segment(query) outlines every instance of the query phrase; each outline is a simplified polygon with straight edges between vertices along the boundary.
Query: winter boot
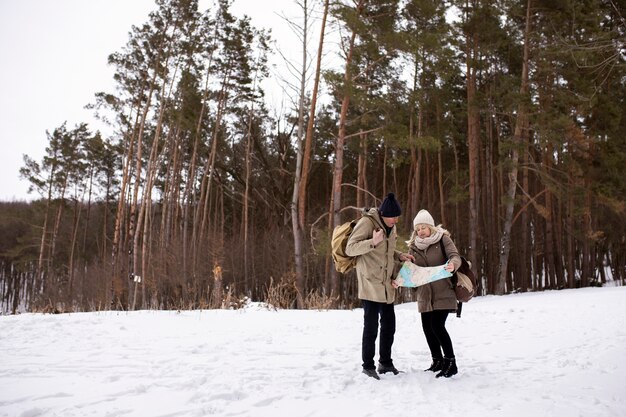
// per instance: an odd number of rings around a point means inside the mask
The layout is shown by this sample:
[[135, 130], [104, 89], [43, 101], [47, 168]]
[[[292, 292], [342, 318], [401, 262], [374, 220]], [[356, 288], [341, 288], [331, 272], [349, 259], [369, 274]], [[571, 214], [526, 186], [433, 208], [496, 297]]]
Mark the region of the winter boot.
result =
[[444, 362], [442, 358], [432, 358], [432, 362], [429, 368], [424, 370], [424, 371], [428, 371], [437, 372], [442, 370], [443, 368], [443, 364]]
[[441, 376], [448, 378], [458, 373], [457, 364], [456, 366], [455, 358], [444, 358], [443, 362], [443, 367], [441, 371], [436, 376], [436, 378], [443, 377]]
[[397, 370], [393, 364], [389, 365], [384, 365], [380, 363], [379, 362], [378, 368], [377, 370], [379, 374], [384, 374], [388, 372], [392, 372], [395, 375], [397, 375], [401, 372]]
[[369, 377], [371, 377], [377, 380], [380, 380], [380, 378], [376, 370], [377, 369], [371, 368], [372, 369], [363, 368], [363, 371], [361, 371]]

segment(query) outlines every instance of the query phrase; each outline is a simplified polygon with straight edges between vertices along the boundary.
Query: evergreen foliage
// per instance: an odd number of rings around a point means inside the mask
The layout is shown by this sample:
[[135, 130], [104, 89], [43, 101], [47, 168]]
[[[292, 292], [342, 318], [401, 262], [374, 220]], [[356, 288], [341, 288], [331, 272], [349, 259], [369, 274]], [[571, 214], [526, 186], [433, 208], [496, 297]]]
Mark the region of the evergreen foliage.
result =
[[[412, 218], [420, 208], [427, 208], [452, 233], [459, 250], [472, 261], [484, 294], [595, 285], [612, 280], [623, 284], [626, 273], [626, 182], [623, 171], [626, 164], [626, 22], [620, 2], [601, 0], [541, 0], [515, 1], [358, 0], [333, 3], [331, 10], [333, 24], [340, 29], [341, 44], [324, 46], [342, 58], [345, 68], [322, 68], [330, 101], [316, 111], [310, 169], [307, 185], [304, 242], [304, 296], [331, 299], [335, 306], [350, 307], [357, 301], [354, 279], [333, 280], [328, 241], [334, 218], [353, 216], [331, 206], [377, 206], [385, 192], [395, 191], [404, 208], [398, 234], [409, 237]], [[97, 92], [93, 108], [115, 133], [106, 138], [83, 123], [71, 128], [64, 124], [47, 133], [48, 145], [41, 161], [25, 156], [21, 174], [40, 198], [30, 203], [0, 203], [0, 250], [2, 309], [67, 310], [218, 307], [233, 294], [264, 300], [277, 285], [290, 295], [284, 306], [296, 306], [291, 205], [297, 156], [296, 139], [297, 107], [278, 117], [265, 105], [262, 81], [267, 78], [271, 39], [267, 31], [254, 27], [249, 18], [232, 16], [226, 0], [201, 13], [196, 0], [158, 0], [147, 22], [132, 27], [126, 46], [108, 57], [115, 70], [116, 92]], [[513, 207], [510, 223], [510, 255], [501, 262], [508, 207]], [[523, 66], [528, 65], [528, 86], [523, 89]], [[341, 165], [340, 190], [332, 184]], [[507, 194], [512, 172], [516, 193]]]

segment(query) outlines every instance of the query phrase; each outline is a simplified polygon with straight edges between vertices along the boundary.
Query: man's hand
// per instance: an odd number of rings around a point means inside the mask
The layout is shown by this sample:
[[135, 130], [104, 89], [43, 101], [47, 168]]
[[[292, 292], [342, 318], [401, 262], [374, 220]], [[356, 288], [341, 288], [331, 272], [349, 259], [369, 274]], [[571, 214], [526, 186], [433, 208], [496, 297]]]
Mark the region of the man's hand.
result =
[[375, 247], [376, 246], [381, 242], [383, 241], [384, 237], [384, 231], [381, 229], [377, 229], [373, 232], [372, 243]]
[[415, 260], [414, 256], [407, 253], [401, 253], [399, 256], [399, 260], [404, 262], [405, 261], [412, 260], [410, 261], [415, 262]]

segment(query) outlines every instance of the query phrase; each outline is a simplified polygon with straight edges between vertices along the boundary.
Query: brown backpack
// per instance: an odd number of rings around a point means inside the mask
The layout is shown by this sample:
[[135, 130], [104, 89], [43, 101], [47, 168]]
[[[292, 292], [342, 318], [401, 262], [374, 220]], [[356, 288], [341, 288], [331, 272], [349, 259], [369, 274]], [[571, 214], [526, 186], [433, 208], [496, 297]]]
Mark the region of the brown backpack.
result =
[[[478, 282], [475, 275], [471, 269], [471, 264], [465, 257], [461, 256], [461, 265], [453, 275], [451, 279], [454, 286], [454, 289], [457, 300], [457, 309], [456, 313], [457, 317], [461, 317], [462, 303], [470, 301], [478, 292]], [[441, 251], [445, 259], [448, 259], [443, 242], [440, 242]]]
[[454, 274], [452, 280], [455, 285], [455, 290], [457, 301], [462, 302], [468, 302], [477, 292], [477, 282], [474, 274], [471, 269], [471, 263], [461, 256], [462, 265]]
[[348, 240], [359, 219], [354, 219], [335, 227], [332, 234], [331, 241], [331, 253], [336, 270], [342, 274], [346, 274], [354, 268], [356, 264], [356, 257], [348, 256], [345, 251]]
[[359, 219], [354, 219], [354, 220], [346, 222], [334, 228], [331, 239], [331, 253], [336, 270], [344, 275], [354, 268], [357, 258], [346, 255], [345, 250], [347, 242], [358, 220]]

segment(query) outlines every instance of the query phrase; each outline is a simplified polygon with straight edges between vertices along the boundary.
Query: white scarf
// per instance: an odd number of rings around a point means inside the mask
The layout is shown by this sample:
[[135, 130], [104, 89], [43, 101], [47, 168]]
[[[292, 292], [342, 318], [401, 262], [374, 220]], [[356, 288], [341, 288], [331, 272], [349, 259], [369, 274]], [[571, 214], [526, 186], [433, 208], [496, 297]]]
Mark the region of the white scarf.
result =
[[414, 243], [416, 247], [420, 250], [424, 250], [430, 246], [431, 245], [438, 242], [442, 238], [443, 234], [439, 229], [436, 234], [432, 234], [428, 237], [423, 239], [418, 237], [415, 238]]
[[436, 232], [432, 234], [426, 238], [419, 238], [416, 231], [413, 231], [411, 238], [407, 243], [409, 243], [409, 245], [413, 244], [420, 250], [424, 250], [429, 247], [429, 246], [438, 242], [441, 240], [444, 234], [449, 234], [449, 232], [441, 227], [437, 227]]

